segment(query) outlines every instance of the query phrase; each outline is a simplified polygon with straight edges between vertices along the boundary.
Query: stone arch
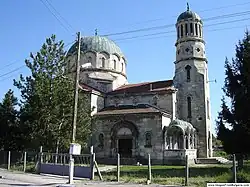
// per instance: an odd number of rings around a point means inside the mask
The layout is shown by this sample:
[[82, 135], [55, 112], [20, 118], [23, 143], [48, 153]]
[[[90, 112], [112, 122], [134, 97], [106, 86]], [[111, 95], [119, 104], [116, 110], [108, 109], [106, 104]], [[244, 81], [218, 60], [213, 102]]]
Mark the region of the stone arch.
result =
[[117, 135], [118, 131], [122, 128], [127, 128], [131, 130], [133, 138], [134, 137], [138, 137], [139, 132], [138, 129], [135, 124], [129, 121], [128, 121], [124, 120], [126, 121], [121, 121], [117, 123], [112, 127], [111, 132], [111, 137], [117, 137]]
[[119, 62], [121, 58], [119, 54], [115, 53], [111, 54], [115, 56], [118, 58]]
[[100, 52], [100, 54], [104, 55], [106, 59], [109, 59], [110, 58], [110, 54], [105, 51], [101, 51], [103, 52]]
[[[121, 149], [120, 145], [124, 145], [124, 144], [120, 144], [120, 142], [125, 140], [129, 140], [129, 145], [125, 145], [131, 147], [129, 148], [131, 152], [129, 153], [129, 157], [131, 156], [135, 156], [135, 150], [137, 147], [137, 141], [139, 133], [138, 129], [135, 124], [129, 121], [124, 120], [122, 121], [117, 122], [119, 123], [114, 124], [111, 130], [111, 155], [115, 157], [118, 152], [121, 153], [121, 157], [122, 156]], [[125, 132], [125, 134], [121, 134], [121, 132]], [[126, 144], [128, 142], [124, 143]]]

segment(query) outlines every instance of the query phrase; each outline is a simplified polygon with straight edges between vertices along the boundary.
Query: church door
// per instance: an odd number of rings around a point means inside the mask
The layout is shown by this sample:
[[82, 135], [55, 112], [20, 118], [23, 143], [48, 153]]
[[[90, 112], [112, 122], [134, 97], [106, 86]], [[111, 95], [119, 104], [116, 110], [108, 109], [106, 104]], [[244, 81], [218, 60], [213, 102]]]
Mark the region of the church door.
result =
[[132, 157], [132, 138], [130, 139], [119, 139], [118, 142], [118, 148], [119, 154], [122, 156], [120, 157], [124, 157], [127, 158]]

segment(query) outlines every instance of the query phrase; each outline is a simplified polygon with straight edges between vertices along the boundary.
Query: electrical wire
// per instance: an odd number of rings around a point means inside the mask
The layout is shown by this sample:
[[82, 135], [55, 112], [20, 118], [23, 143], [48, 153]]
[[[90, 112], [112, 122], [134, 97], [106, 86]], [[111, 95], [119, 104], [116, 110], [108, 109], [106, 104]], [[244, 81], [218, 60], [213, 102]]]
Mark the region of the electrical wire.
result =
[[57, 10], [49, 0], [45, 0], [51, 7], [58, 15], [71, 29], [72, 31], [76, 31], [75, 30], [71, 24], [61, 15], [59, 11], [57, 11]]
[[68, 31], [70, 33], [71, 33], [70, 29], [66, 26], [64, 24], [57, 16], [57, 15], [52, 12], [54, 11], [51, 11], [51, 10], [47, 4], [42, 0], [40, 0], [41, 2], [49, 11], [56, 19], [64, 29]]
[[[144, 28], [132, 30], [120, 32], [107, 34], [102, 35], [100, 35], [105, 37], [110, 36], [114, 36], [128, 34], [140, 32], [155, 30], [157, 30], [173, 27], [176, 25], [174, 24], [169, 24], [167, 25], [163, 25], [151, 27]], [[228, 14], [221, 15], [207, 18], [201, 20], [207, 21], [211, 21], [214, 20], [230, 18], [234, 17], [247, 15], [250, 14], [250, 9], [249, 11], [239, 12]]]
[[[19, 67], [5, 73], [0, 75], [0, 78], [5, 77], [5, 76], [17, 71], [27, 66], [25, 65], [21, 65], [23, 66], [19, 66]], [[63, 47], [65, 48], [70, 45], [74, 43], [75, 41], [71, 42], [70, 42]], [[1, 70], [5, 68], [8, 66], [15, 64], [13, 62], [9, 64], [4, 67], [4, 68], [0, 69]], [[30, 57], [25, 57], [28, 58]]]
[[[208, 9], [200, 10], [202, 11], [197, 10], [198, 13], [213, 11], [218, 10], [225, 9], [233, 7], [242, 6], [250, 4], [250, 1], [248, 1], [244, 3], [240, 3], [228, 5], [219, 7], [216, 7]], [[166, 17], [162, 18], [164, 17], [160, 18], [158, 18], [144, 21], [138, 22], [133, 24], [133, 23], [127, 25], [136, 25], [148, 23], [159, 21], [166, 20]], [[175, 18], [179, 16], [177, 15], [172, 15], [174, 16], [169, 16]]]
[[[174, 33], [177, 31], [173, 30], [169, 30], [171, 31], [162, 32], [147, 34], [143, 35], [139, 35], [125, 38], [122, 38], [114, 39], [114, 41], [119, 41], [131, 39], [144, 37], [151, 36], [160, 35], [170, 33]], [[208, 25], [204, 25], [204, 28], [214, 26], [226, 24], [231, 23], [240, 22], [248, 20], [250, 20], [250, 18], [245, 18], [241, 19], [233, 20], [225, 22], [220, 22], [213, 24]]]

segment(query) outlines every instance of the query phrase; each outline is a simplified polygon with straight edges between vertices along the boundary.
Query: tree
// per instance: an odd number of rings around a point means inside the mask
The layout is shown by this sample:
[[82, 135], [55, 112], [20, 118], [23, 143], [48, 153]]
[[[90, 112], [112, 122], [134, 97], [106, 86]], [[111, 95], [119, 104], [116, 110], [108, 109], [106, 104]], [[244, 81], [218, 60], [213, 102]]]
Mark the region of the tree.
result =
[[[234, 59], [230, 63], [226, 58], [225, 65], [225, 75], [226, 73], [225, 81], [223, 89], [225, 95], [222, 100], [221, 111], [219, 114], [217, 122], [217, 128], [218, 138], [222, 141], [224, 149], [228, 153], [232, 153], [236, 154], [238, 159], [242, 161], [244, 157], [250, 153], [250, 147], [245, 145], [249, 145], [250, 141], [250, 104], [249, 106], [250, 100], [250, 36], [247, 31], [242, 41], [239, 41], [238, 45], [236, 45], [236, 54]], [[225, 98], [229, 98], [229, 106], [228, 106]], [[225, 126], [230, 125], [230, 129]]]
[[0, 103], [0, 149], [7, 150], [15, 150], [20, 148], [18, 143], [16, 140], [18, 136], [19, 132], [18, 121], [18, 112], [16, 106], [17, 108], [18, 101], [14, 94], [12, 90], [8, 90], [3, 99], [2, 103]]
[[[64, 75], [66, 66], [64, 46], [63, 41], [56, 41], [55, 35], [53, 35], [49, 38], [47, 38], [40, 51], [35, 54], [30, 53], [30, 59], [25, 60], [26, 66], [31, 70], [31, 75], [24, 78], [21, 74], [19, 81], [14, 80], [14, 85], [21, 91], [22, 103], [20, 111], [20, 123], [30, 132], [29, 141], [33, 143], [29, 147], [36, 148], [41, 145], [50, 151], [54, 151], [58, 146], [64, 150], [68, 148], [71, 140], [72, 119], [74, 87], [73, 80], [69, 77]], [[79, 108], [77, 134], [77, 141], [84, 146], [86, 141], [85, 137], [87, 137], [90, 131], [89, 126], [90, 120], [90, 116], [88, 95], [82, 94], [79, 99]]]

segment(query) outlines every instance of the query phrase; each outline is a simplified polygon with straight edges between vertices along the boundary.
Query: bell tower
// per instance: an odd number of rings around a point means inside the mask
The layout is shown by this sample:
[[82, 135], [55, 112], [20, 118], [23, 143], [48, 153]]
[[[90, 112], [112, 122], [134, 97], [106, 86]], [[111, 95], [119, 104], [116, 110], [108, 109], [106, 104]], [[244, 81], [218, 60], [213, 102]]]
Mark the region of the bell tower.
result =
[[174, 82], [175, 87], [178, 89], [177, 94], [177, 117], [182, 120], [188, 121], [196, 128], [198, 137], [197, 147], [198, 151], [198, 157], [204, 157], [202, 158], [212, 157], [212, 141], [211, 122], [210, 101], [207, 59], [205, 55], [205, 42], [203, 38], [203, 24], [201, 18], [194, 12], [190, 11], [188, 3], [187, 6], [187, 10], [180, 15], [177, 20], [176, 27], [177, 32], [176, 51], [175, 71]]

